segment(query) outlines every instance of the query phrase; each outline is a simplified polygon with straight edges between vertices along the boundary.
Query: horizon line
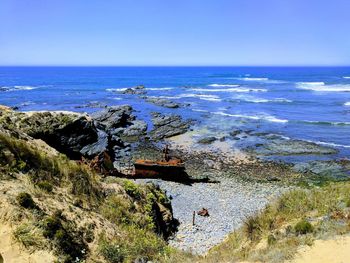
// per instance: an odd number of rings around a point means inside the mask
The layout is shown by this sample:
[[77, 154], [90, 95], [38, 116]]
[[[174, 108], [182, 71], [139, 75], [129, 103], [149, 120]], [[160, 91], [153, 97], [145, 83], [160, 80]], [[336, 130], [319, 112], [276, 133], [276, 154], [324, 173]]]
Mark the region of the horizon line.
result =
[[350, 67], [350, 65], [314, 65], [310, 64], [304, 65], [102, 65], [104, 64], [97, 65], [91, 64], [93, 65], [87, 65], [71, 64], [73, 65], [65, 64], [60, 64], [36, 65], [25, 64], [23, 65], [0, 65], [0, 67], [281, 67], [279, 68], [286, 67], [321, 67]]

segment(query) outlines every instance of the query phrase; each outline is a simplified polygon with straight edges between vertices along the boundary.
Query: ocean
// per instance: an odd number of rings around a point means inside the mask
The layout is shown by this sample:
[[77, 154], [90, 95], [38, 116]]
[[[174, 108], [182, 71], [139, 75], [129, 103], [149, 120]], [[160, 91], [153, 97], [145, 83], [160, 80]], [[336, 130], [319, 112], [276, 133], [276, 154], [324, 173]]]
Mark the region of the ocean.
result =
[[[326, 158], [350, 157], [350, 67], [0, 67], [0, 104], [17, 107], [22, 111], [45, 110], [65, 110], [91, 113], [100, 109], [95, 104], [110, 105], [129, 104], [133, 106], [137, 115], [149, 122], [151, 130], [150, 112], [156, 111], [166, 113], [172, 113], [196, 120], [198, 125], [203, 125], [213, 134], [226, 134], [238, 128], [263, 133], [276, 134], [285, 138], [301, 139], [337, 148], [340, 153]], [[189, 105], [175, 109], [160, 107], [147, 102], [137, 95], [121, 94], [122, 89], [143, 84], [147, 91], [147, 96], [164, 98]], [[251, 143], [247, 139], [241, 146], [245, 147]]]

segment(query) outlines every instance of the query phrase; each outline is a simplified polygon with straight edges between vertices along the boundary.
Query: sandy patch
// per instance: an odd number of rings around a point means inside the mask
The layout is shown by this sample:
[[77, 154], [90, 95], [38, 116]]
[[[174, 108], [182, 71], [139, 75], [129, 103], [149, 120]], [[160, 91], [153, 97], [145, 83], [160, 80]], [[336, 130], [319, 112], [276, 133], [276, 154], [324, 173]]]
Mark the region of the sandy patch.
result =
[[310, 247], [302, 247], [299, 251], [298, 255], [289, 263], [345, 263], [350, 262], [350, 235], [339, 237], [334, 239], [326, 240], [319, 240], [315, 241], [314, 245]]
[[52, 254], [45, 251], [35, 251], [32, 253], [30, 253], [13, 240], [12, 235], [12, 229], [9, 225], [1, 224], [0, 227], [0, 253], [3, 259], [3, 263], [47, 263], [54, 262], [55, 258]]

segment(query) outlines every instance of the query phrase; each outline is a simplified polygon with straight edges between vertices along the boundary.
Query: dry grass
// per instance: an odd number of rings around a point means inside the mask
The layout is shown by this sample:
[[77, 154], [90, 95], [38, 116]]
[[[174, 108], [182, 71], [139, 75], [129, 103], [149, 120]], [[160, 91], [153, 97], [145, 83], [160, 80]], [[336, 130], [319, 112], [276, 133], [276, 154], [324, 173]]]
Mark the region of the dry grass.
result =
[[255, 217], [248, 219], [243, 227], [228, 236], [227, 240], [210, 250], [209, 254], [204, 258], [199, 261], [203, 262], [233, 262], [242, 261], [281, 262], [294, 257], [299, 247], [303, 245], [312, 245], [314, 240], [340, 234], [344, 234], [350, 232], [350, 211], [348, 206], [349, 202], [350, 186], [350, 182], [344, 182], [340, 183], [333, 183], [327, 186], [319, 188], [295, 190], [285, 194]]

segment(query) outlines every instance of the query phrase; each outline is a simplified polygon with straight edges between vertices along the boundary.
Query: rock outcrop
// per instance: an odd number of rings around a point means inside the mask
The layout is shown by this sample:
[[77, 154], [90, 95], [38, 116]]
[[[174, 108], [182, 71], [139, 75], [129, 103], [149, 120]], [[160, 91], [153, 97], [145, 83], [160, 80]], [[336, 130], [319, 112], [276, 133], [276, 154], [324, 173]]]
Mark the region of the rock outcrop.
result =
[[188, 131], [190, 127], [191, 121], [189, 120], [183, 121], [180, 115], [163, 115], [159, 113], [152, 113], [152, 120], [154, 127], [154, 129], [150, 132], [151, 138], [155, 140], [159, 140], [177, 135], [182, 134]]

